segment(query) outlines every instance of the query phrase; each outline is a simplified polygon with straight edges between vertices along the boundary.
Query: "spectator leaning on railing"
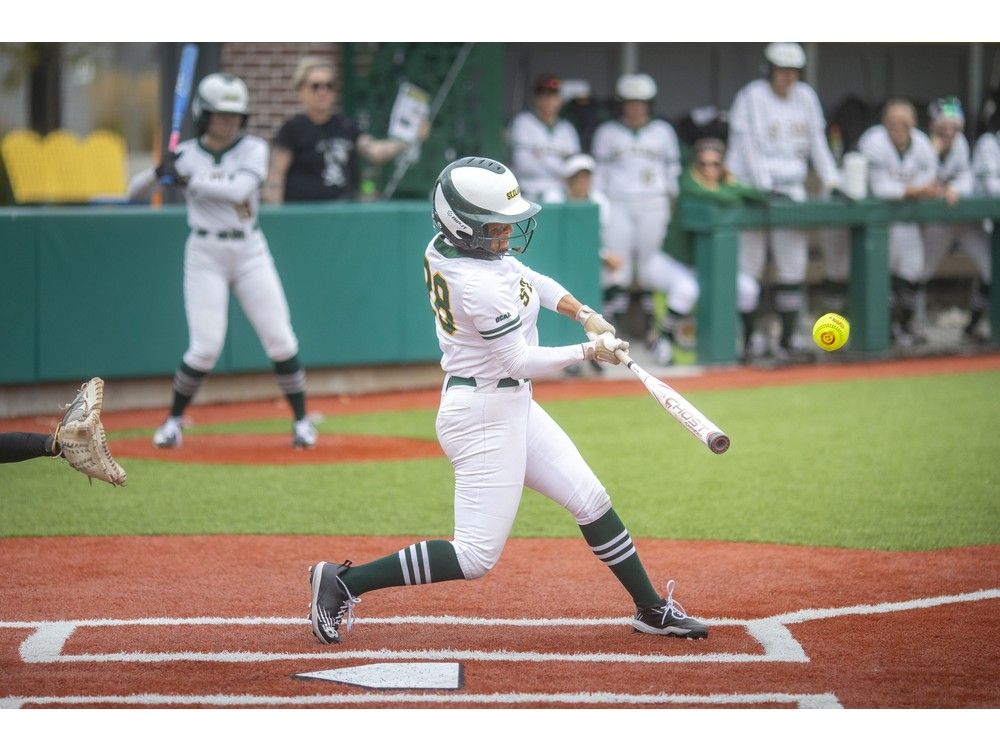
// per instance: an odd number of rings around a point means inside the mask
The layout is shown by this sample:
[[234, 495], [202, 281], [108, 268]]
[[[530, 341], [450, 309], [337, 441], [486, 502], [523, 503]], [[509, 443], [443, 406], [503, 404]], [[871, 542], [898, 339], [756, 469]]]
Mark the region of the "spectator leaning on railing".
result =
[[[926, 285], [936, 272], [943, 258], [955, 244], [972, 259], [979, 273], [978, 283], [970, 301], [970, 319], [963, 332], [965, 339], [977, 343], [984, 343], [988, 340], [978, 331], [978, 325], [988, 304], [991, 275], [990, 240], [981, 222], [928, 224], [924, 228], [925, 250], [925, 264], [921, 294], [926, 295]], [[965, 125], [965, 117], [960, 101], [954, 97], [933, 100], [929, 108], [931, 142], [937, 155], [937, 179], [944, 198], [952, 204], [973, 194], [974, 186], [969, 144], [962, 131]]]
[[[891, 99], [885, 105], [881, 124], [868, 129], [859, 140], [859, 149], [869, 164], [869, 184], [873, 197], [890, 200], [936, 198], [943, 195], [937, 176], [938, 158], [929, 138], [916, 127], [916, 113], [912, 104], [906, 99]], [[892, 333], [894, 341], [903, 347], [923, 343], [923, 338], [915, 329], [914, 314], [924, 270], [924, 246], [919, 224], [896, 223], [889, 226], [889, 262], [893, 295], [893, 316]]]
[[[691, 165], [681, 176], [679, 182], [680, 189], [677, 208], [667, 234], [663, 249], [677, 260], [689, 266], [695, 263], [693, 243], [691, 234], [682, 230], [680, 224], [686, 206], [692, 201], [708, 201], [724, 206], [737, 206], [744, 203], [766, 203], [767, 199], [764, 193], [752, 187], [739, 182], [727, 171], [724, 164], [725, 146], [721, 139], [705, 138], [695, 142], [693, 148], [694, 158]], [[748, 361], [750, 350], [749, 341], [753, 331], [754, 313], [758, 305], [760, 288], [758, 283], [750, 274], [740, 271], [737, 277], [737, 307], [743, 322], [744, 343], [743, 360]]]

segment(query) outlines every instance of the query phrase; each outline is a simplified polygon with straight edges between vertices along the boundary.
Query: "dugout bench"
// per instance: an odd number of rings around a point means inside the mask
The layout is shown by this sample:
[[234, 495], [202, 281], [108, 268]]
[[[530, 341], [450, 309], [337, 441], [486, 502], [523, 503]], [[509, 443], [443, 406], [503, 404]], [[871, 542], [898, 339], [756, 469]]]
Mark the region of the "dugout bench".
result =
[[830, 200], [796, 203], [790, 200], [776, 200], [765, 206], [721, 207], [714, 203], [689, 201], [678, 218], [682, 228], [694, 234], [697, 275], [702, 291], [697, 307], [697, 356], [699, 364], [720, 364], [736, 362], [737, 315], [735, 294], [712, 294], [713, 289], [735, 289], [738, 264], [739, 232], [744, 229], [791, 227], [809, 229], [832, 226], [851, 228], [851, 263], [847, 316], [851, 323], [851, 350], [863, 357], [879, 357], [889, 350], [889, 311], [890, 287], [888, 263], [888, 225], [899, 222], [925, 223], [970, 223], [992, 218], [992, 259], [993, 279], [990, 312], [993, 344], [1000, 346], [1000, 256], [1000, 200], [994, 197], [964, 198], [951, 207], [943, 200], [909, 201], [887, 201], [871, 198], [858, 201]]

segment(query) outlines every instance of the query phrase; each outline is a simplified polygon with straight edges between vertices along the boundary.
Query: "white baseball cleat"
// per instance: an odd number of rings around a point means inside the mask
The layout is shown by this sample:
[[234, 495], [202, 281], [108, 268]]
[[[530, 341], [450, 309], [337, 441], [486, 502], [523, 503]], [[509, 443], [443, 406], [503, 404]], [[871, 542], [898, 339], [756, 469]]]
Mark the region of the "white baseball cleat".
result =
[[310, 419], [304, 418], [293, 423], [293, 437], [292, 442], [293, 448], [302, 449], [307, 449], [315, 447], [317, 440], [317, 431], [314, 425]]
[[181, 446], [183, 441], [182, 433], [183, 421], [182, 417], [169, 417], [156, 431], [153, 438], [153, 445], [160, 448], [177, 448]]

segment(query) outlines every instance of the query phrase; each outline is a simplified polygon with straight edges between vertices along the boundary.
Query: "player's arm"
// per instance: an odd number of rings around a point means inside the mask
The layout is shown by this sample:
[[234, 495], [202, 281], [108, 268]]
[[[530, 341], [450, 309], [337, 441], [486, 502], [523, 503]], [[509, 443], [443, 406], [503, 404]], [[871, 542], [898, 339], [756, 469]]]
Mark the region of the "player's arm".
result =
[[262, 197], [265, 202], [277, 204], [283, 203], [286, 177], [294, 156], [291, 150], [283, 146], [276, 145], [272, 150], [268, 176], [262, 192]]
[[730, 129], [731, 151], [739, 156], [747, 166], [751, 185], [763, 191], [770, 191], [773, 187], [773, 183], [760, 156], [765, 144], [754, 123], [753, 103], [748, 90], [745, 89], [737, 94], [729, 115]]
[[376, 165], [384, 164], [396, 158], [404, 152], [409, 146], [407, 142], [396, 139], [376, 139], [368, 134], [360, 134], [356, 142], [358, 152], [366, 160]]
[[665, 156], [666, 166], [666, 171], [667, 193], [672, 197], [677, 197], [679, 193], [679, 178], [682, 171], [680, 149], [676, 133], [672, 126], [667, 123], [667, 144]]
[[542, 161], [533, 153], [534, 147], [531, 136], [531, 125], [528, 114], [522, 113], [515, 117], [511, 125], [510, 134], [511, 162], [512, 168], [521, 180], [549, 175]]
[[818, 97], [815, 92], [809, 89], [810, 159], [824, 186], [828, 190], [839, 189], [841, 183], [840, 174], [826, 138], [826, 123]]
[[134, 175], [130, 181], [127, 190], [127, 199], [131, 202], [143, 202], [148, 201], [158, 186], [158, 180], [156, 176], [154, 168], [150, 167]]
[[988, 195], [1000, 195], [1000, 140], [994, 137], [982, 136], [977, 146], [975, 160], [977, 173], [980, 177]]
[[214, 170], [191, 176], [188, 181], [188, 190], [190, 195], [195, 198], [205, 197], [228, 202], [238, 205], [248, 201], [264, 181], [267, 173], [268, 155], [268, 147], [264, 141], [258, 139], [257, 146], [248, 153], [244, 162], [234, 172], [228, 173]]

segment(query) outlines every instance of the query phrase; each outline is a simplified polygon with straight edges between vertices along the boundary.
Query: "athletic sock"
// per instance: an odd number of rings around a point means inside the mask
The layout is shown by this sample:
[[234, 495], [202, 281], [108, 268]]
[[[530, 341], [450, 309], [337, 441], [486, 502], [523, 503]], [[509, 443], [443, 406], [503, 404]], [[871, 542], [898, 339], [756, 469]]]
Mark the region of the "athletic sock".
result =
[[278, 383], [293, 411], [296, 421], [306, 418], [306, 377], [297, 354], [291, 358], [280, 362], [276, 361], [273, 363]]
[[891, 282], [895, 312], [895, 318], [902, 330], [908, 333], [912, 333], [912, 325], [917, 303], [920, 286], [919, 282], [911, 282], [893, 275]]
[[803, 307], [804, 299], [803, 286], [799, 284], [776, 284], [774, 290], [774, 303], [775, 309], [779, 314], [781, 324], [780, 345], [786, 349], [790, 348], [792, 338], [796, 330], [799, 312]]
[[589, 524], [580, 526], [583, 536], [596, 556], [607, 565], [628, 592], [637, 606], [642, 609], [660, 605], [662, 598], [652, 585], [626, 528], [614, 509], [610, 509], [601, 518]]
[[666, 338], [671, 342], [675, 342], [675, 332], [685, 316], [668, 306], [665, 316], [658, 323], [658, 331], [660, 335]]
[[991, 284], [979, 281], [975, 287], [970, 304], [970, 319], [964, 330], [967, 334], [972, 334], [982, 318], [985, 312], [990, 307], [991, 293]]
[[751, 339], [754, 331], [754, 327], [755, 313], [752, 311], [740, 313], [743, 325], [743, 350], [745, 355], [749, 355]]
[[848, 282], [836, 281], [829, 279], [823, 279], [821, 295], [825, 311], [837, 312], [842, 314], [846, 309], [848, 290]]
[[427, 540], [411, 545], [392, 554], [359, 566], [353, 566], [340, 577], [352, 595], [357, 596], [369, 591], [390, 587], [427, 584], [451, 580], [460, 580], [465, 578], [451, 542], [444, 540]]
[[170, 413], [171, 417], [181, 417], [185, 409], [196, 394], [208, 373], [192, 368], [182, 361], [175, 372], [173, 382], [173, 400]]
[[0, 463], [7, 463], [18, 462], [48, 455], [54, 455], [52, 449], [52, 436], [40, 433], [18, 432], [0, 433]]

